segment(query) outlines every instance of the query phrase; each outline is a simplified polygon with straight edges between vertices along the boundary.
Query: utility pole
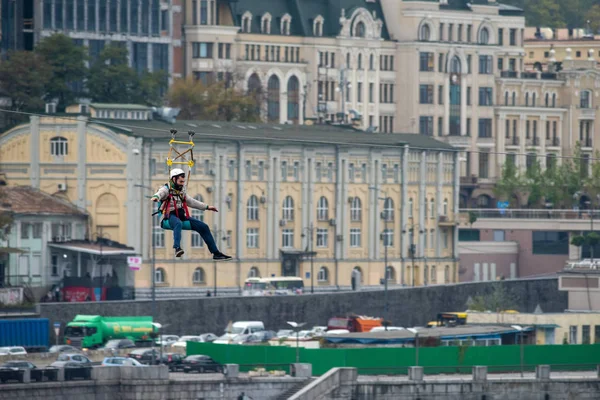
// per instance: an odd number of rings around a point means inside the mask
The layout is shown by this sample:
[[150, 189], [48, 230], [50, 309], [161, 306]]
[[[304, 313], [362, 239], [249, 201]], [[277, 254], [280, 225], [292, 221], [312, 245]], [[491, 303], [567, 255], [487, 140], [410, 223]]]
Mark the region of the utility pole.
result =
[[[310, 257], [310, 265], [311, 273], [310, 271], [311, 281], [311, 293], [314, 293], [314, 260], [313, 243], [314, 237], [313, 239], [315, 229], [312, 221], [309, 226], [303, 229], [303, 231], [308, 233], [309, 237], [308, 249]], [[302, 233], [302, 237], [306, 237], [306, 233]]]
[[385, 299], [384, 312], [384, 318], [387, 322], [389, 304], [388, 306], [388, 247], [390, 244], [388, 226], [389, 217], [389, 212], [386, 207], [387, 199], [387, 193], [388, 192], [384, 191], [384, 210], [383, 212], [385, 220], [384, 221], [385, 230], [384, 243], [384, 295]]

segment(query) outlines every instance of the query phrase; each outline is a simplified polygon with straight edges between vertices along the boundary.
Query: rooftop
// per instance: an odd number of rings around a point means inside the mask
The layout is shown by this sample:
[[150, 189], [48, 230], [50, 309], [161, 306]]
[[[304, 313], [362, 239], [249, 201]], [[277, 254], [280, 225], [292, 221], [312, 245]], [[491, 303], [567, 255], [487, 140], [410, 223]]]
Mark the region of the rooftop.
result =
[[97, 109], [109, 109], [130, 110], [147, 111], [151, 110], [151, 107], [137, 104], [127, 104], [107, 103], [90, 103], [90, 107]]
[[64, 250], [74, 251], [74, 252], [108, 256], [111, 255], [133, 255], [137, 254], [134, 248], [106, 239], [100, 239], [99, 241], [93, 242], [85, 240], [74, 240], [63, 242], [56, 242], [48, 244], [52, 247]]
[[451, 151], [455, 149], [450, 145], [437, 140], [430, 136], [415, 134], [396, 134], [370, 133], [349, 127], [329, 124], [301, 125], [229, 122], [221, 121], [191, 121], [179, 120], [172, 124], [159, 120], [147, 121], [103, 119], [92, 119], [92, 121], [125, 134], [151, 139], [170, 140], [170, 129], [177, 129], [179, 138], [187, 139], [187, 131], [195, 131], [194, 139], [222, 140], [229, 141], [234, 140], [263, 142], [283, 144], [346, 145], [373, 147], [402, 147], [407, 145], [413, 148]]
[[71, 203], [58, 197], [51, 195], [29, 186], [4, 186], [0, 188], [1, 201], [3, 209], [7, 209], [16, 214], [35, 215], [62, 215], [87, 216], [86, 212], [80, 209]]

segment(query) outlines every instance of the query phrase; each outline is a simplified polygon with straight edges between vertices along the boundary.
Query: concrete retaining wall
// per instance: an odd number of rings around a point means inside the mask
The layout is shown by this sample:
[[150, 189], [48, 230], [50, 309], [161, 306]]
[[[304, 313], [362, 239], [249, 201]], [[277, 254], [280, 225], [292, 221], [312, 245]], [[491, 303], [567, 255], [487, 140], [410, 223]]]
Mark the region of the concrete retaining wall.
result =
[[[230, 321], [243, 320], [262, 320], [268, 329], [275, 330], [286, 326], [286, 321], [303, 321], [309, 326], [326, 324], [330, 317], [354, 313], [381, 316], [384, 306], [384, 291], [351, 292], [292, 296], [264, 297], [219, 297], [172, 300], [157, 300], [157, 321], [168, 326], [163, 333], [187, 335], [209, 332], [221, 334]], [[466, 310], [469, 297], [490, 295], [499, 286], [504, 288], [507, 295], [507, 307], [514, 308], [522, 312], [533, 312], [539, 303], [544, 312], [563, 312], [567, 307], [567, 293], [559, 291], [557, 278], [514, 280], [396, 289], [389, 290], [390, 318], [394, 325], [403, 326], [423, 325], [435, 317], [438, 312]], [[53, 322], [68, 323], [78, 314], [116, 316], [142, 316], [151, 315], [151, 301], [120, 301], [116, 302], [47, 303], [38, 305], [41, 318], [48, 318]]]

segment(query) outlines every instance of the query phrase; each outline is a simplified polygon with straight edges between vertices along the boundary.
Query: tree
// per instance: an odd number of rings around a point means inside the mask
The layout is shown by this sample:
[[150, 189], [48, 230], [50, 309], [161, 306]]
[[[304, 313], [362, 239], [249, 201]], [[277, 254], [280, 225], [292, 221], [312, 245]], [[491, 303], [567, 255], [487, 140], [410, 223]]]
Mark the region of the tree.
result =
[[[9, 108], [14, 111], [38, 111], [43, 110], [44, 102], [42, 98], [45, 93], [45, 88], [51, 76], [51, 71], [50, 67], [42, 57], [37, 53], [26, 51], [17, 51], [8, 53], [8, 59], [0, 63], [0, 96], [5, 97], [9, 100], [10, 104]], [[7, 123], [11, 125], [24, 121], [24, 117], [12, 113], [7, 119]]]
[[594, 248], [600, 241], [600, 235], [599, 235], [595, 232], [589, 232], [585, 237], [585, 243], [589, 246], [590, 252], [590, 256], [593, 261], [594, 258]]
[[505, 201], [509, 201], [511, 207], [518, 207], [521, 205], [515, 204], [514, 200], [523, 187], [522, 179], [515, 164], [509, 161], [503, 167], [500, 179], [496, 183], [494, 190], [495, 196]]
[[231, 82], [227, 86], [226, 82], [216, 82], [205, 85], [202, 81], [189, 78], [178, 80], [172, 85], [168, 94], [168, 102], [171, 107], [177, 107], [181, 109], [179, 116], [182, 119], [196, 119], [230, 121], [251, 122], [260, 122], [260, 109], [256, 103], [255, 97], [246, 95]]
[[124, 47], [112, 44], [102, 50], [89, 70], [88, 87], [90, 97], [96, 102], [111, 103], [129, 103], [153, 105], [161, 104], [161, 88], [166, 84], [167, 74], [163, 71], [151, 73], [146, 71], [140, 75], [128, 65], [128, 50]]
[[72, 39], [62, 34], [55, 34], [51, 36], [43, 39], [36, 47], [35, 52], [42, 56], [50, 66], [51, 76], [46, 86], [45, 98], [48, 100], [58, 99], [58, 105], [61, 110], [72, 103], [80, 93], [75, 93], [72, 87], [75, 82], [82, 81], [86, 74], [86, 69], [85, 62], [87, 59], [85, 48], [80, 46], [76, 46]]
[[537, 208], [544, 198], [546, 180], [545, 182], [545, 176], [542, 171], [539, 162], [536, 160], [527, 170], [521, 180], [528, 193], [528, 199], [527, 206]]
[[0, 241], [6, 241], [10, 232], [10, 228], [12, 227], [14, 220], [11, 212], [7, 211], [2, 211], [2, 209], [0, 209]]
[[580, 260], [582, 256], [582, 250], [581, 248], [585, 242], [585, 238], [581, 235], [576, 235], [571, 238], [571, 245], [575, 246], [579, 248]]
[[586, 20], [590, 22], [590, 28], [592, 32], [594, 34], [598, 32], [600, 28], [600, 4], [595, 4], [588, 10], [585, 16]]

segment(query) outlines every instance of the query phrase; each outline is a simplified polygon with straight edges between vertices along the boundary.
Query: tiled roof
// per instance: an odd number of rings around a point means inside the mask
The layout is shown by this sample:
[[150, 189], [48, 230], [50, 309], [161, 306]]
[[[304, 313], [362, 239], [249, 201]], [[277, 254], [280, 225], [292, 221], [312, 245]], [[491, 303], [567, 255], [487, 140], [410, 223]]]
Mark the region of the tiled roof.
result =
[[306, 125], [250, 123], [216, 121], [178, 121], [172, 124], [157, 120], [151, 121], [100, 119], [93, 119], [92, 122], [98, 122], [107, 127], [130, 135], [153, 139], [163, 139], [167, 142], [170, 138], [170, 129], [174, 128], [179, 132], [177, 137], [187, 139], [187, 131], [193, 131], [197, 134], [193, 139], [225, 140], [229, 141], [234, 140], [252, 141], [282, 144], [333, 145], [365, 147], [400, 147], [406, 145], [414, 148], [442, 150], [455, 150], [452, 146], [428, 136], [417, 134], [397, 134], [371, 133], [337, 125], [324, 124]]
[[273, 0], [269, 1], [259, 0], [238, 0], [229, 2], [232, 15], [236, 25], [241, 27], [241, 17], [248, 10], [252, 15], [251, 33], [261, 33], [261, 18], [267, 11], [271, 16], [271, 33], [278, 35], [280, 31], [279, 24], [280, 20], [286, 13], [290, 15], [292, 19], [290, 30], [291, 35], [309, 37], [314, 37], [312, 23], [316, 17], [320, 15], [324, 18], [323, 37], [335, 37], [339, 35], [340, 29], [339, 19], [344, 8], [346, 17], [349, 17], [352, 11], [359, 7], [365, 8], [371, 13], [375, 12], [377, 17], [383, 20], [382, 39], [389, 40], [389, 36], [385, 23], [383, 11], [379, 0], [368, 2], [364, 0]]
[[69, 202], [41, 191], [32, 187], [26, 186], [2, 186], [0, 190], [1, 201], [3, 208], [8, 209], [17, 215], [21, 214], [50, 215], [64, 215], [87, 216], [87, 213]]

